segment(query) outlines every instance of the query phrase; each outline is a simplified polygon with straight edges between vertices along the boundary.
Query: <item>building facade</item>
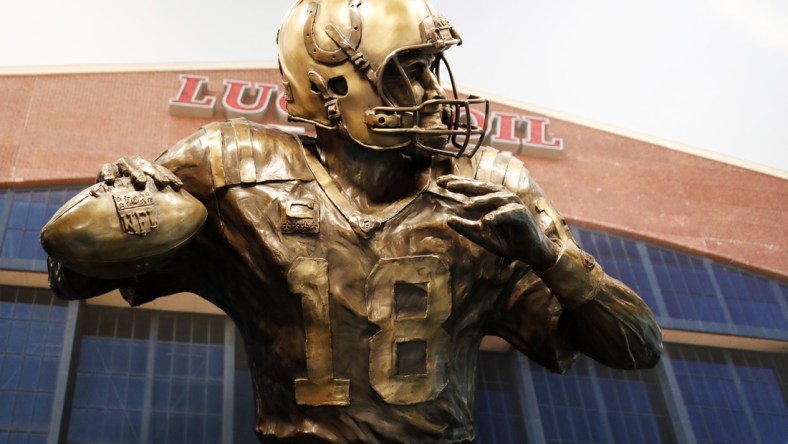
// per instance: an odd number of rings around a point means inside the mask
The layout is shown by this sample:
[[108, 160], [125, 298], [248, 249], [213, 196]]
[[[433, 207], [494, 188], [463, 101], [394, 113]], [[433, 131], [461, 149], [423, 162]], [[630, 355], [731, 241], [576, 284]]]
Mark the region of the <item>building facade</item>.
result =
[[[494, 102], [487, 144], [518, 154], [572, 226], [582, 247], [593, 254], [608, 273], [633, 287], [650, 305], [665, 333], [665, 354], [656, 369], [632, 372], [610, 369], [584, 357], [564, 376], [547, 372], [496, 338], [485, 338], [477, 369], [476, 427], [478, 443], [788, 443], [788, 175], [784, 172], [743, 166], [699, 152], [498, 99]], [[40, 72], [0, 76], [0, 443], [234, 443], [257, 442], [253, 432], [254, 404], [245, 353], [233, 323], [217, 309], [194, 295], [179, 294], [131, 310], [116, 292], [87, 301], [69, 302], [55, 298], [47, 286], [45, 256], [38, 243], [39, 229], [66, 200], [91, 183], [101, 164], [131, 154], [149, 159], [209, 121], [243, 117], [302, 133], [310, 129], [285, 121], [277, 71], [268, 67], [224, 68], [201, 67], [129, 67], [113, 72], [100, 67], [84, 72]]]

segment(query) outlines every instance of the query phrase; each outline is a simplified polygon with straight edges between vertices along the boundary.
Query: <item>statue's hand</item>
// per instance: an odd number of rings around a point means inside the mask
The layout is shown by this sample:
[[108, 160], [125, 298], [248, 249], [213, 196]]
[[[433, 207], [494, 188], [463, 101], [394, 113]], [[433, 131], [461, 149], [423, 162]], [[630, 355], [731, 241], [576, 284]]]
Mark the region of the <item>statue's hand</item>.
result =
[[452, 216], [447, 221], [449, 226], [462, 235], [493, 253], [505, 258], [524, 261], [535, 268], [543, 269], [552, 266], [557, 259], [560, 248], [548, 239], [522, 201], [516, 194], [501, 186], [449, 174], [438, 179], [437, 184], [451, 192], [466, 195], [468, 199], [464, 206], [465, 213], [462, 217]]
[[144, 189], [150, 177], [160, 190], [168, 186], [172, 187], [176, 192], [182, 185], [182, 181], [174, 174], [166, 168], [157, 164], [135, 156], [136, 157], [123, 157], [112, 163], [107, 163], [103, 165], [97, 177], [96, 183], [102, 182], [110, 185], [114, 184], [115, 180], [121, 177], [129, 177], [136, 189]]

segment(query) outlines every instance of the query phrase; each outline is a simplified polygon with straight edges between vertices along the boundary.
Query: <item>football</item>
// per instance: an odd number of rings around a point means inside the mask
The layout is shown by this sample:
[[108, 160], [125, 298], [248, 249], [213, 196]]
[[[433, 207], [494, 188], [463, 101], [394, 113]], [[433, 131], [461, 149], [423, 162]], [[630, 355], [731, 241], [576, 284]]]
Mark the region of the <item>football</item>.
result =
[[145, 189], [137, 190], [128, 178], [118, 178], [113, 185], [100, 183], [84, 190], [63, 205], [43, 228], [40, 237], [43, 248], [51, 257], [59, 261], [68, 268], [90, 277], [109, 279], [126, 278], [141, 274], [167, 261], [199, 232], [207, 217], [207, 211], [203, 204], [184, 190], [174, 190], [169, 186], [159, 190], [152, 180], [148, 180]]

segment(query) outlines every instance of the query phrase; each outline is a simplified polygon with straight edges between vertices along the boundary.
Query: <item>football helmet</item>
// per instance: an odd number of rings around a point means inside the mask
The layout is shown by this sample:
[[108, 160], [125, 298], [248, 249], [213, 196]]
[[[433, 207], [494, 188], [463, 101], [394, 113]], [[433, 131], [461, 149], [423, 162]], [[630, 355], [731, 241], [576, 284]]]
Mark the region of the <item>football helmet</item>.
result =
[[[289, 9], [277, 36], [280, 71], [282, 75], [289, 118], [296, 121], [308, 122], [327, 129], [337, 129], [361, 145], [376, 150], [396, 149], [411, 145], [435, 153], [456, 156], [473, 156], [484, 138], [487, 129], [473, 124], [472, 106], [484, 114], [485, 128], [490, 105], [486, 99], [471, 96], [465, 99], [459, 99], [451, 71], [443, 55], [445, 50], [462, 42], [459, 35], [445, 18], [437, 14], [428, 0], [299, 0]], [[410, 58], [422, 59], [423, 72], [417, 81], [403, 66], [403, 60]], [[439, 83], [441, 66], [445, 66], [450, 78], [453, 97], [448, 99]]]

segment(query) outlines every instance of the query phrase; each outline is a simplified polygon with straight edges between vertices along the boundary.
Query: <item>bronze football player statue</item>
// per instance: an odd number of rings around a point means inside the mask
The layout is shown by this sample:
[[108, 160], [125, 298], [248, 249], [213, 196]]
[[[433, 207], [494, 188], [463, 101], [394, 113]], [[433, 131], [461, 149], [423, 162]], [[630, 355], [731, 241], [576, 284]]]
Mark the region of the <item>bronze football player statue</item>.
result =
[[448, 97], [437, 77], [446, 50], [462, 42], [455, 29], [424, 0], [299, 0], [288, 13], [278, 34], [279, 59], [288, 111], [292, 120], [315, 124], [317, 138], [299, 137], [240, 119], [207, 125], [151, 162], [129, 157], [104, 166], [99, 178], [106, 189], [122, 179], [154, 191], [179, 187], [197, 198], [207, 210], [207, 222], [170, 260], [129, 267], [128, 276], [106, 279], [84, 276], [49, 258], [52, 289], [65, 298], [83, 299], [117, 288], [135, 306], [175, 292], [191, 291], [209, 300], [231, 316], [244, 338], [257, 398], [257, 434], [263, 442], [465, 442], [473, 439], [473, 407], [477, 353], [483, 335], [498, 335], [539, 364], [560, 373], [568, 369], [580, 352], [608, 366], [629, 369], [653, 367], [661, 354], [661, 332], [651, 312], [633, 291], [605, 274], [593, 258], [579, 248], [567, 226], [521, 162], [510, 153], [479, 146], [485, 131], [473, 125], [470, 107], [488, 108], [485, 99]]

